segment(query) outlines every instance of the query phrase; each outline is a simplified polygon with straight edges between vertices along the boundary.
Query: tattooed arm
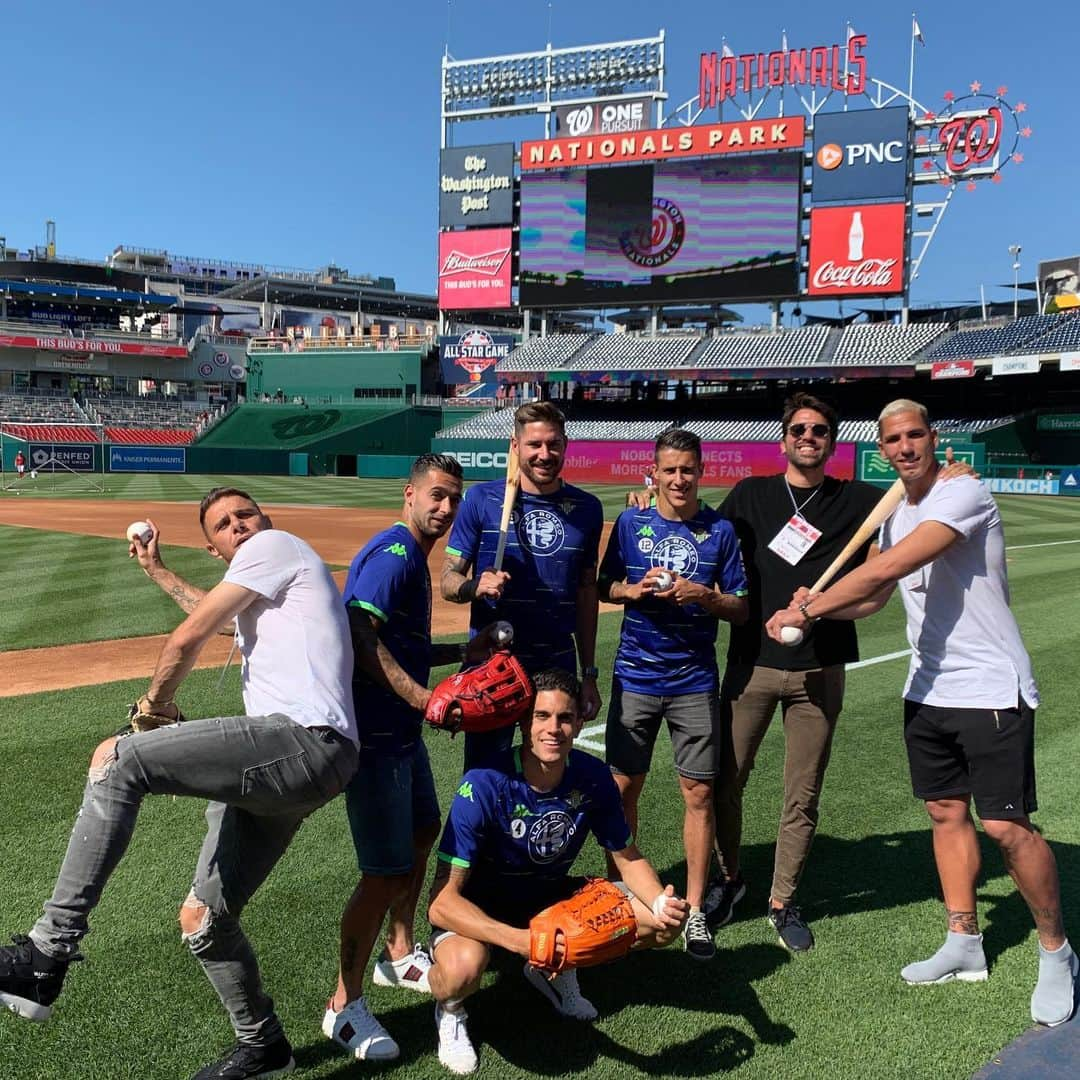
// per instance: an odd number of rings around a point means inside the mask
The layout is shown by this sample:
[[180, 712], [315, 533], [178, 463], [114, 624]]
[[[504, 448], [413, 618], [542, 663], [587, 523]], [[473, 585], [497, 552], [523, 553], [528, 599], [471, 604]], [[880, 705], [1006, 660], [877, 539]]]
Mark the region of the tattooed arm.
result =
[[348, 609], [356, 666], [375, 682], [390, 690], [414, 708], [424, 711], [432, 692], [418, 683], [404, 670], [377, 636], [380, 619], [358, 606], [350, 606]]

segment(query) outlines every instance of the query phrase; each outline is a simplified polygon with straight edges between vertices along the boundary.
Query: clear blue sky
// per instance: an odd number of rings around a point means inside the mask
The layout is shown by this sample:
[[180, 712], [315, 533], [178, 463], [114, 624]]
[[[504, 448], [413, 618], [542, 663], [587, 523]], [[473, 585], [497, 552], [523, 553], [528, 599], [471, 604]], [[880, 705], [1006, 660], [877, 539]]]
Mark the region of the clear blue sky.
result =
[[[856, 30], [868, 34], [868, 74], [907, 87], [911, 5], [777, 1], [769, 5], [623, 0], [403, 0], [392, 3], [334, 0], [309, 5], [225, 0], [165, 6], [119, 0], [105, 5], [76, 0], [7, 0], [0, 21], [0, 53], [4, 58], [3, 166], [0, 170], [0, 234], [19, 249], [44, 242], [44, 220], [56, 220], [60, 254], [102, 259], [119, 243], [194, 255], [312, 268], [334, 262], [352, 271], [392, 275], [403, 289], [435, 291], [440, 60], [446, 43], [456, 59], [543, 48], [549, 37], [556, 47], [667, 33], [667, 82], [672, 106], [695, 95], [699, 51], [719, 49], [724, 34], [737, 53], [775, 49], [785, 28], [790, 47], [840, 42], [853, 8], [869, 12], [852, 20]], [[1080, 140], [1076, 136], [1075, 47], [1080, 37], [1080, 14], [1073, 5], [1034, 9], [988, 2], [981, 6], [929, 4], [917, 16], [927, 44], [916, 52], [915, 97], [938, 109], [946, 90], [964, 94], [970, 81], [1007, 88], [1009, 102], [1025, 101], [1033, 134], [1023, 147], [1025, 163], [1005, 166], [1002, 183], [958, 191], [912, 293], [914, 304], [976, 298], [982, 282], [990, 299], [1011, 298], [1010, 243], [1023, 245], [1021, 277], [1033, 278], [1036, 260], [1080, 253], [1080, 213], [1072, 190], [1080, 175]], [[493, 141], [491, 128], [481, 122], [457, 127], [456, 144]]]

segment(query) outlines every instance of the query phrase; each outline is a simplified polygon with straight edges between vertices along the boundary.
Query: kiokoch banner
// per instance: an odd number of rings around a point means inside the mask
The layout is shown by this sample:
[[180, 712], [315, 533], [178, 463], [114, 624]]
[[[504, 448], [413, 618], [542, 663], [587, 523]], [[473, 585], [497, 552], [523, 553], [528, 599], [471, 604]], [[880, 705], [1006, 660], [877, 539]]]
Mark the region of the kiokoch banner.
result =
[[906, 208], [903, 202], [819, 208], [812, 209], [807, 280], [807, 294], [817, 296], [873, 296], [903, 293], [903, 285]]
[[440, 310], [454, 310], [506, 308], [511, 306], [512, 261], [511, 256], [512, 231], [509, 227], [439, 233], [439, 259], [438, 296]]

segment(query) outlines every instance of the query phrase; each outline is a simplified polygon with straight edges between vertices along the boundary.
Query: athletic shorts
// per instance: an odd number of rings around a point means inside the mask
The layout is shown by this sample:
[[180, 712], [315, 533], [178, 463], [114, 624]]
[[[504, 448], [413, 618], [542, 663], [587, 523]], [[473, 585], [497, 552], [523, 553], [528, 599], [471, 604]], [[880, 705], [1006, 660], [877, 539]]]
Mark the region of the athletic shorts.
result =
[[718, 700], [716, 690], [671, 696], [658, 696], [633, 693], [622, 689], [620, 679], [614, 677], [611, 702], [608, 710], [605, 740], [606, 761], [612, 770], [630, 776], [643, 775], [649, 771], [653, 749], [662, 721], [666, 720], [672, 742], [676, 769], [679, 774], [690, 779], [711, 780], [719, 773], [720, 743]]
[[441, 816], [426, 747], [421, 740], [412, 752], [401, 756], [361, 751], [358, 770], [346, 789], [346, 806], [349, 823], [360, 871], [378, 876], [396, 876], [412, 872], [414, 857], [414, 835], [427, 827], [438, 825]]
[[[490, 917], [501, 923], [520, 929], [527, 928], [533, 916], [553, 904], [568, 898], [585, 885], [587, 878], [578, 876], [567, 876], [551, 879], [540, 879], [527, 876], [493, 879], [477, 875], [467, 880], [463, 895]], [[430, 943], [433, 948], [444, 938], [455, 934], [432, 924]]]
[[905, 700], [904, 733], [914, 794], [923, 801], [972, 795], [978, 817], [989, 820], [1006, 820], [1024, 817], [1037, 810], [1034, 762], [1034, 711], [1023, 702], [1011, 709], [971, 709], [936, 706]]

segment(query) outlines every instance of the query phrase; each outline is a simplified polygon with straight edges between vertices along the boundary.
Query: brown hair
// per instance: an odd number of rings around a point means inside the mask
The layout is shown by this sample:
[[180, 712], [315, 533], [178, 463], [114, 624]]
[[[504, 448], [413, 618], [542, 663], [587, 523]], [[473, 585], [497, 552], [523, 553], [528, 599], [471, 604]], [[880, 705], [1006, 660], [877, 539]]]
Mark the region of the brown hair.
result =
[[834, 407], [827, 402], [808, 393], [800, 391], [794, 394], [785, 401], [782, 417], [782, 434], [786, 435], [790, 421], [796, 412], [805, 409], [816, 411], [824, 418], [828, 425], [830, 434], [830, 440], [835, 443], [838, 432], [838, 415]]
[[549, 402], [530, 402], [519, 407], [514, 414], [514, 429], [515, 437], [520, 437], [524, 428], [527, 424], [536, 422], [548, 424], [556, 428], [565, 441], [566, 437], [565, 425], [566, 421], [565, 416], [556, 406]]

